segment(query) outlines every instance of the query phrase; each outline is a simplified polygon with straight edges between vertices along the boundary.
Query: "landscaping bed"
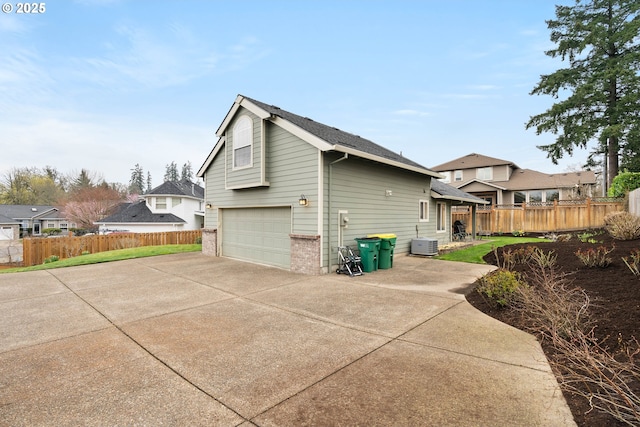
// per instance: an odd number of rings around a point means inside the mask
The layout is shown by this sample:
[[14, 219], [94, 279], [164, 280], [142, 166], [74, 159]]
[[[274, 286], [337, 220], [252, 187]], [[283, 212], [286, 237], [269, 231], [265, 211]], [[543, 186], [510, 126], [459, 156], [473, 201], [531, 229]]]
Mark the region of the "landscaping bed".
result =
[[[580, 287], [589, 297], [589, 319], [594, 328], [593, 333], [602, 347], [606, 348], [612, 355], [623, 355], [624, 349], [635, 348], [635, 339], [640, 339], [640, 276], [634, 275], [629, 267], [623, 262], [622, 257], [629, 257], [632, 251], [640, 249], [640, 240], [614, 240], [604, 231], [590, 232], [591, 236], [575, 234], [566, 241], [527, 243], [500, 248], [486, 255], [483, 259], [489, 264], [500, 265], [500, 260], [496, 261], [496, 253], [500, 259], [504, 251], [534, 246], [545, 252], [553, 251], [559, 271], [569, 274], [565, 277], [571, 288]], [[577, 424], [582, 427], [619, 426], [628, 425], [599, 410], [591, 410], [587, 399], [577, 393], [564, 389], [563, 393], [571, 409]], [[519, 311], [493, 304], [483, 295], [475, 290], [467, 294], [467, 300], [479, 310], [514, 327], [535, 333]], [[609, 249], [614, 248], [607, 256], [612, 260], [607, 268], [587, 267], [575, 254], [579, 251], [597, 250], [602, 247]], [[567, 361], [566, 355], [556, 349], [549, 339], [540, 339], [543, 349], [561, 383], [561, 378], [558, 374], [558, 367]], [[511, 269], [526, 274], [529, 267], [525, 264], [518, 264]], [[636, 395], [640, 393], [640, 385], [636, 382], [630, 385]], [[636, 367], [640, 362], [640, 355], [636, 355]], [[587, 394], [586, 385], [578, 385]], [[631, 425], [640, 425], [639, 419]]]

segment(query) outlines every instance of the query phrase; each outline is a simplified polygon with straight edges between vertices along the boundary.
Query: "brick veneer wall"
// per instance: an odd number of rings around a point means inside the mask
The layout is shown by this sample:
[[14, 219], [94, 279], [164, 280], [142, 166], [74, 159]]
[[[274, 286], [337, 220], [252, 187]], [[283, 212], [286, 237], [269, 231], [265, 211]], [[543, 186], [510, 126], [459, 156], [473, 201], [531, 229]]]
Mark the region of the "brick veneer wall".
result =
[[290, 234], [291, 246], [291, 255], [290, 259], [291, 267], [291, 271], [294, 272], [312, 275], [322, 275], [320, 263], [320, 252], [321, 248], [319, 235], [308, 235]]
[[210, 229], [202, 228], [202, 254], [210, 256], [218, 256], [217, 249], [217, 229]]

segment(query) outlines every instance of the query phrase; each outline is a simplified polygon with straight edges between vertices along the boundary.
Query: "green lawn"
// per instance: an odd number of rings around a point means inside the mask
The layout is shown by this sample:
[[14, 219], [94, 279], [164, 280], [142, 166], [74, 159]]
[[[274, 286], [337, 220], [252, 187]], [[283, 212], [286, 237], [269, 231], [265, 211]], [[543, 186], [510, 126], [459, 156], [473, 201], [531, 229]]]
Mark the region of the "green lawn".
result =
[[84, 255], [39, 265], [27, 267], [22, 267], [7, 269], [1, 269], [0, 273], [32, 271], [91, 264], [121, 260], [170, 254], [201, 251], [202, 244], [185, 244], [183, 245], [174, 245], [152, 246], [116, 250]]
[[472, 263], [483, 264], [487, 264], [481, 259], [493, 249], [491, 248], [505, 246], [513, 244], [546, 241], [545, 239], [530, 237], [528, 237], [491, 236], [486, 242], [438, 256], [434, 257], [437, 259]]

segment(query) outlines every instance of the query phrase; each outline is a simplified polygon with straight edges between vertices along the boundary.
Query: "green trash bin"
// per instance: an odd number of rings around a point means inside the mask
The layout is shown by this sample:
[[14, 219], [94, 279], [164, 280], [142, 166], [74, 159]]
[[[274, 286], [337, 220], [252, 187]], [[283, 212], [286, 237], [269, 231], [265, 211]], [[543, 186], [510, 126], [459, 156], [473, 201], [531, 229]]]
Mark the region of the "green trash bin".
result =
[[395, 234], [388, 233], [384, 234], [371, 234], [366, 237], [373, 238], [378, 238], [381, 240], [378, 261], [378, 269], [388, 269], [393, 267], [393, 260], [394, 250], [396, 243], [397, 236]]
[[361, 260], [362, 266], [364, 272], [372, 272], [378, 270], [378, 260], [380, 245], [380, 238], [375, 238], [364, 237], [362, 238], [357, 238], [355, 239], [358, 245], [358, 248]]

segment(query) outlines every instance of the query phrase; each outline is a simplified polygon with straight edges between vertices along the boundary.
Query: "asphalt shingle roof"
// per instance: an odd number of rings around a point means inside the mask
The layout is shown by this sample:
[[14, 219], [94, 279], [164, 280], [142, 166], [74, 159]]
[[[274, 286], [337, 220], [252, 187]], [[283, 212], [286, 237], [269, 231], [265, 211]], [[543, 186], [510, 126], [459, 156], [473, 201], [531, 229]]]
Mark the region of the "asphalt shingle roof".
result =
[[167, 181], [151, 190], [148, 194], [159, 195], [176, 195], [193, 197], [203, 199], [204, 197], [204, 188], [186, 179], [175, 182], [173, 181]]
[[275, 106], [266, 104], [248, 97], [242, 96], [252, 103], [261, 108], [270, 114], [278, 116], [292, 123], [319, 138], [331, 144], [343, 146], [369, 154], [430, 171], [431, 170], [399, 154], [385, 148], [367, 139], [315, 121], [307, 117], [303, 117], [287, 111]]
[[491, 157], [475, 153], [471, 153], [464, 156], [439, 165], [432, 167], [432, 170], [441, 172], [446, 171], [466, 169], [502, 165], [510, 165], [515, 168], [519, 168], [513, 162], [506, 160]]
[[140, 201], [135, 203], [124, 203], [120, 205], [117, 211], [113, 214], [96, 222], [97, 223], [185, 223], [186, 221], [171, 213], [162, 214], [158, 213], [153, 214], [144, 201]]
[[431, 179], [431, 190], [442, 196], [450, 198], [458, 199], [467, 201], [479, 203], [485, 202], [479, 198], [447, 184], [440, 181], [436, 179]]
[[53, 206], [47, 205], [0, 205], [0, 215], [10, 218], [17, 219], [28, 219], [41, 216], [43, 213], [48, 212], [45, 218], [58, 218], [59, 216], [58, 212]]

